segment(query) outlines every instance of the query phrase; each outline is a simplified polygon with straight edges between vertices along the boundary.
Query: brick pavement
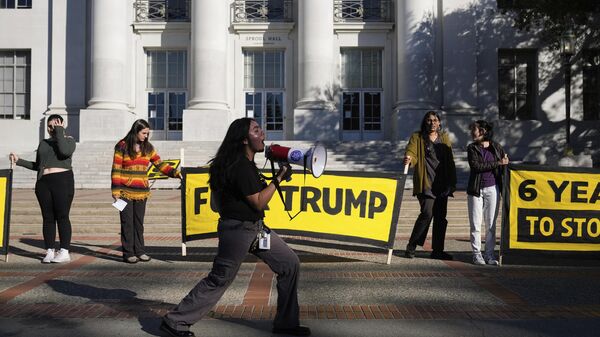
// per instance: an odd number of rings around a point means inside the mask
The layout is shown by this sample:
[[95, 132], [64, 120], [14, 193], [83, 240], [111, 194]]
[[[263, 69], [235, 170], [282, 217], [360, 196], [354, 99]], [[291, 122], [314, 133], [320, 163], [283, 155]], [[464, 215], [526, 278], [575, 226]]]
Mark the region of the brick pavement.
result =
[[[575, 269], [549, 268], [476, 267], [460, 261], [434, 261], [445, 267], [442, 271], [413, 269], [403, 266], [407, 260], [395, 257], [389, 271], [375, 263], [377, 270], [369, 270], [368, 264], [357, 271], [303, 271], [301, 280], [318, 278], [330, 282], [345, 280], [367, 282], [374, 285], [383, 280], [442, 280], [461, 279], [473, 283], [480, 292], [499, 300], [499, 305], [484, 305], [388, 303], [343, 303], [327, 302], [301, 306], [301, 320], [434, 320], [457, 319], [478, 320], [482, 319], [505, 320], [542, 319], [600, 318], [600, 304], [595, 297], [584, 303], [563, 302], [559, 299], [553, 304], [536, 303], [525, 298], [522, 290], [515, 290], [503, 282], [506, 278], [522, 280], [551, 278], [564, 281], [564, 285], [575, 286], [582, 277], [581, 271]], [[97, 268], [98, 260], [105, 256], [119, 258], [118, 241], [105, 244], [108, 239], [115, 239], [109, 235], [86, 235], [73, 237], [74, 242], [85, 242], [103, 247], [80, 254], [73, 253], [74, 261], [63, 265], [52, 265], [42, 270], [37, 263], [40, 256], [39, 249], [22, 249], [17, 255], [29, 261], [21, 268], [14, 266], [10, 270], [0, 269], [0, 281], [21, 278], [25, 279], [0, 290], [0, 318], [44, 317], [49, 318], [114, 318], [161, 317], [174, 303], [127, 297], [106, 300], [93, 300], [86, 303], [49, 303], [43, 298], [24, 301], [16, 300], [32, 291], [57, 280], [75, 280], [82, 284], [99, 278], [116, 279], [126, 284], [141, 279], [197, 280], [205, 276], [210, 263], [204, 262], [205, 271], [163, 271], [150, 268], [133, 270], [123, 263], [115, 262], [111, 270]], [[251, 320], [272, 320], [276, 311], [272, 303], [274, 275], [263, 262], [245, 261], [245, 265], [252, 265], [251, 271], [241, 271], [237, 278], [245, 278], [249, 280], [238, 304], [218, 304], [206, 319], [225, 318]], [[173, 247], [171, 255], [177, 256], [178, 236], [161, 235], [146, 237], [148, 246], [157, 246], [167, 243]], [[301, 245], [294, 245], [304, 265], [330, 263], [325, 256], [303, 250]], [[367, 260], [380, 257], [368, 250], [338, 255]], [[585, 268], [585, 278], [600, 284], [600, 270], [596, 268]], [[10, 240], [17, 243], [21, 239], [42, 240], [40, 236], [14, 236]], [[211, 258], [215, 252], [205, 251], [194, 254], [192, 258], [203, 256]], [[4, 266], [16, 263], [10, 261]]]

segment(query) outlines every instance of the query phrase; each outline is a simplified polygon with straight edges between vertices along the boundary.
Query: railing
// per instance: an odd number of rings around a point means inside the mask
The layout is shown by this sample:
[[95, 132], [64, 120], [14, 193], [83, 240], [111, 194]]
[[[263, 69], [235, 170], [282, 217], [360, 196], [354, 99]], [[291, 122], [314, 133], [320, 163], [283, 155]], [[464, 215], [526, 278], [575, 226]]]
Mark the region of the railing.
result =
[[293, 0], [235, 0], [233, 5], [234, 11], [233, 21], [236, 23], [245, 22], [286, 22], [293, 21]]
[[393, 19], [393, 10], [392, 0], [333, 0], [334, 4], [334, 22], [391, 22]]
[[190, 21], [190, 0], [137, 0], [134, 2], [135, 16], [136, 22], [159, 21]]

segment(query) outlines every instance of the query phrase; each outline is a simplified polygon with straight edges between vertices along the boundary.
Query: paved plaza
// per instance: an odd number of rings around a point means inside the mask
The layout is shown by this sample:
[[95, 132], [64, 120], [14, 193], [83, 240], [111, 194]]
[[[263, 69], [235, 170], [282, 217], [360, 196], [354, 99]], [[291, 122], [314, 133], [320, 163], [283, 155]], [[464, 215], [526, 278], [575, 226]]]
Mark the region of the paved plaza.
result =
[[[600, 329], [600, 268], [592, 266], [472, 266], [468, 232], [450, 228], [446, 243], [447, 250], [455, 256], [455, 261], [430, 260], [428, 243], [413, 259], [402, 258], [402, 253], [409, 234], [405, 226], [399, 226], [396, 238], [396, 249], [390, 265], [385, 265], [386, 251], [375, 247], [301, 237], [284, 237], [302, 261], [299, 288], [302, 323], [312, 328], [313, 336], [597, 336]], [[208, 239], [189, 242], [186, 257], [181, 256], [181, 233], [176, 231], [178, 224], [171, 224], [161, 229], [160, 225], [149, 225], [146, 242], [152, 262], [129, 265], [121, 262], [119, 234], [114, 224], [105, 226], [110, 230], [102, 230], [101, 223], [84, 228], [74, 222], [74, 232], [71, 251], [72, 261], [66, 264], [40, 264], [43, 242], [40, 228], [15, 225], [11, 232], [9, 262], [0, 262], [0, 336], [162, 336], [159, 330], [160, 318], [182, 298], [209, 271], [216, 252], [217, 239]], [[264, 263], [250, 255], [243, 264], [237, 278], [209, 316], [191, 327], [197, 336], [269, 336], [276, 303], [275, 277]], [[31, 191], [14, 191], [12, 205], [26, 204]], [[103, 204], [108, 202], [98, 191], [86, 195]], [[176, 200], [178, 191], [164, 192]], [[88, 216], [92, 220], [96, 210], [91, 206]], [[87, 194], [78, 191], [81, 199]]]

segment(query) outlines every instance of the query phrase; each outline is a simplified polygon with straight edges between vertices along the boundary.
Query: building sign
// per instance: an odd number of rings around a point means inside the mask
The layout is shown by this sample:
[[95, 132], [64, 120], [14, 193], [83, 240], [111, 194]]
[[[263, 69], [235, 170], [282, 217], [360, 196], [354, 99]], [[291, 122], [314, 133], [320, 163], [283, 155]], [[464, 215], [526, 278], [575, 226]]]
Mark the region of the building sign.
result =
[[256, 45], [269, 45], [280, 44], [282, 43], [284, 39], [280, 36], [270, 35], [247, 35], [242, 39], [247, 43], [248, 43]]
[[600, 170], [594, 169], [531, 166], [510, 164], [508, 178], [505, 184], [505, 192], [501, 250], [505, 257], [533, 254], [540, 258], [540, 252], [566, 256], [572, 253], [577, 253], [600, 256]]
[[[298, 169], [292, 181], [281, 185], [283, 202], [276, 193], [269, 204], [270, 209], [265, 212], [265, 224], [279, 233], [365, 243], [388, 248], [393, 247], [406, 175], [396, 174], [378, 174], [347, 172], [327, 172], [318, 179], [306, 174], [306, 181]], [[182, 207], [182, 218], [183, 241], [216, 236], [217, 224], [219, 216], [211, 199], [211, 193], [208, 183], [208, 168], [183, 168]], [[292, 214], [300, 213], [291, 221], [286, 209]]]

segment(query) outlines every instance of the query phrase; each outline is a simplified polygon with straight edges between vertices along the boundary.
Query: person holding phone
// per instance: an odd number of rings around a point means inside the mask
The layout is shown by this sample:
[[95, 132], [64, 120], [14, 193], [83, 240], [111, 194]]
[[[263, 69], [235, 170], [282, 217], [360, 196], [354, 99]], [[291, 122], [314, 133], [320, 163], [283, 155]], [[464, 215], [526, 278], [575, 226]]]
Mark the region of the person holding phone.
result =
[[[74, 178], [72, 168], [72, 156], [77, 145], [73, 138], [65, 134], [65, 124], [62, 116], [54, 114], [47, 117], [47, 131], [50, 137], [41, 141], [37, 149], [35, 161], [28, 161], [18, 157], [15, 153], [9, 153], [10, 160], [18, 166], [37, 171], [37, 178], [35, 186], [35, 193], [41, 209], [43, 222], [43, 236], [46, 253], [41, 263], [61, 263], [71, 261], [69, 253], [72, 231], [69, 215], [74, 195]], [[57, 226], [60, 240], [60, 249], [57, 253], [55, 249], [56, 232]]]
[[126, 136], [115, 145], [111, 177], [111, 188], [114, 201], [121, 200], [127, 203], [120, 213], [123, 261], [127, 263], [147, 262], [151, 260], [150, 256], [146, 253], [143, 235], [144, 229], [143, 225], [146, 206], [146, 202], [150, 195], [150, 191], [147, 173], [148, 168], [151, 164], [158, 168], [165, 175], [175, 178], [181, 178], [180, 172], [163, 161], [149, 140], [150, 128], [148, 122], [142, 119], [138, 119], [132, 125]]

